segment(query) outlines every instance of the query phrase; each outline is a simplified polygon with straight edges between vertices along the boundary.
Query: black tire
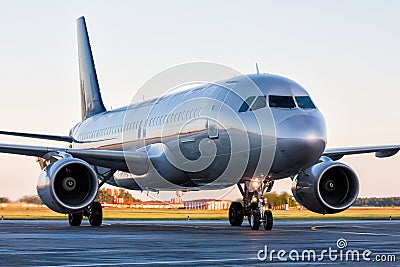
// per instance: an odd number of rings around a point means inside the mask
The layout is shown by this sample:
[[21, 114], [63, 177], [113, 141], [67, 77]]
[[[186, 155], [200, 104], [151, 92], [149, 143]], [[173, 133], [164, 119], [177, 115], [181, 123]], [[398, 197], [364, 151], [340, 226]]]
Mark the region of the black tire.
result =
[[72, 226], [80, 226], [82, 222], [83, 215], [82, 212], [78, 212], [76, 213], [68, 214], [69, 225]]
[[250, 215], [250, 225], [252, 230], [258, 230], [261, 223], [261, 217], [259, 211], [255, 209], [256, 210], [251, 210]]
[[264, 219], [263, 217], [264, 221], [263, 223], [264, 225], [264, 229], [267, 230], [271, 230], [273, 226], [273, 216], [271, 211], [270, 210], [266, 210], [264, 213]]
[[103, 216], [102, 211], [102, 207], [100, 202], [93, 202], [90, 207], [89, 211], [90, 211], [88, 218], [91, 226], [100, 226], [102, 223], [102, 218]]
[[238, 202], [232, 202], [229, 209], [229, 221], [232, 227], [233, 226], [241, 226], [243, 222], [244, 214], [243, 207], [242, 203]]

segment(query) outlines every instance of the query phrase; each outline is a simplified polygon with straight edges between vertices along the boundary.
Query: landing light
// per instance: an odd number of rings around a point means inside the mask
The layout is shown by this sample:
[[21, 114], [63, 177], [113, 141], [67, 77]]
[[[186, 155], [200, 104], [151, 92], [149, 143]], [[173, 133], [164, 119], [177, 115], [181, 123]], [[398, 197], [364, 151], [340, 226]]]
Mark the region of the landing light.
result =
[[259, 188], [260, 184], [259, 180], [257, 179], [255, 179], [251, 181], [251, 186], [252, 184], [253, 189], [257, 190]]

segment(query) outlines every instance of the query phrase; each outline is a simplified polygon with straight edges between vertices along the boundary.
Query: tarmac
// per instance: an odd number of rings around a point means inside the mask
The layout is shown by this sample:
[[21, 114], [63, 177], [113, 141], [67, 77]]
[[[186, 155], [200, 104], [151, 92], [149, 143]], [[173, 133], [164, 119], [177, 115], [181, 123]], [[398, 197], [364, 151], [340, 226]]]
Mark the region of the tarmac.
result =
[[101, 227], [91, 227], [85, 220], [81, 227], [69, 227], [67, 221], [23, 220], [2, 220], [0, 224], [0, 266], [7, 266], [177, 266], [247, 266], [288, 265], [292, 266], [324, 264], [335, 266], [344, 264], [359, 266], [366, 263], [372, 266], [400, 266], [400, 221], [317, 221], [297, 220], [275, 221], [273, 231], [256, 230], [251, 230], [246, 221], [239, 227], [231, 227], [227, 221], [105, 221]]

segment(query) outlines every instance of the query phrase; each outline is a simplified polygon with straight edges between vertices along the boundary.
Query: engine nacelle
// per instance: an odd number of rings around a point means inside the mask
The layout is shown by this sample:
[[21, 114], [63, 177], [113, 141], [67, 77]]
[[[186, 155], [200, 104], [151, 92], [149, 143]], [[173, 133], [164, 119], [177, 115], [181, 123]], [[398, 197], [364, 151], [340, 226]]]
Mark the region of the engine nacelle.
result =
[[299, 203], [311, 211], [322, 214], [331, 214], [340, 212], [345, 210], [351, 206], [357, 198], [359, 190], [359, 183], [358, 178], [354, 171], [350, 167], [343, 163], [330, 160], [318, 163], [309, 168], [295, 178], [292, 190], [294, 196]]
[[40, 175], [37, 187], [37, 191], [39, 196], [45, 205], [54, 211], [61, 213], [71, 213], [79, 211], [83, 209], [92, 203], [96, 197], [98, 189], [98, 185], [97, 176], [92, 167], [86, 162], [82, 160], [74, 158], [63, 158], [47, 166], [42, 171]]

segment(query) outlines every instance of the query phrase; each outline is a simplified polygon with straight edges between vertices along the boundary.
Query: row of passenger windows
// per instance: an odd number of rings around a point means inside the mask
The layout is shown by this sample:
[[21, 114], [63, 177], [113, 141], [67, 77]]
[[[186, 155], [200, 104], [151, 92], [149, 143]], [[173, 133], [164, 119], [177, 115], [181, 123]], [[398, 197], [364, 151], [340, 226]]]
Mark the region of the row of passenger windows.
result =
[[[297, 96], [295, 97], [289, 96], [269, 95], [268, 97], [269, 107], [274, 108], [286, 108], [288, 109], [296, 107], [296, 101], [298, 107], [304, 109], [314, 109], [316, 108], [309, 96]], [[241, 112], [245, 112], [249, 110], [252, 111], [262, 108], [266, 107], [266, 96], [258, 96], [256, 99], [256, 96], [250, 96], [244, 101], [238, 111]]]
[[186, 121], [195, 118], [199, 117], [201, 113], [201, 108], [197, 108], [195, 109], [187, 110], [183, 111], [155, 117], [153, 117], [143, 123], [143, 120], [133, 122], [106, 128], [85, 133], [79, 135], [78, 138], [80, 140], [87, 140], [92, 139], [98, 137], [116, 134], [123, 132], [139, 129], [143, 128], [150, 127], [181, 121]]

